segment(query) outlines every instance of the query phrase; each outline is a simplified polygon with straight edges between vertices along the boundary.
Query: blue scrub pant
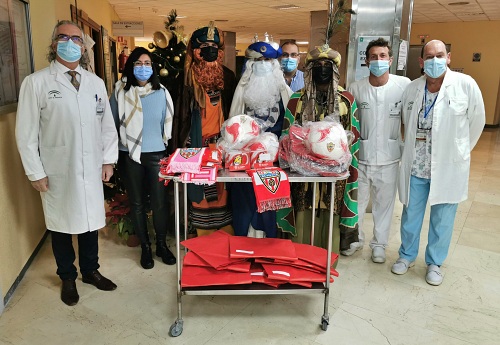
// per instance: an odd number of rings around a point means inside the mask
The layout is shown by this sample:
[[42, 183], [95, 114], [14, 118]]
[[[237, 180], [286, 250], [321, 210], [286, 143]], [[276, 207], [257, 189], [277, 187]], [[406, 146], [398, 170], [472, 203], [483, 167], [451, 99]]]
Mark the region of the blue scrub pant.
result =
[[[412, 175], [410, 181], [410, 190], [408, 207], [404, 205], [401, 222], [401, 245], [399, 251], [399, 256], [411, 262], [415, 261], [418, 254], [421, 229], [429, 193], [431, 179], [419, 178]], [[429, 231], [428, 236], [428, 243], [426, 248], [425, 259], [427, 265], [433, 264], [439, 266], [441, 266], [447, 256], [450, 243], [453, 231], [454, 221], [458, 204], [437, 204], [431, 206]]]

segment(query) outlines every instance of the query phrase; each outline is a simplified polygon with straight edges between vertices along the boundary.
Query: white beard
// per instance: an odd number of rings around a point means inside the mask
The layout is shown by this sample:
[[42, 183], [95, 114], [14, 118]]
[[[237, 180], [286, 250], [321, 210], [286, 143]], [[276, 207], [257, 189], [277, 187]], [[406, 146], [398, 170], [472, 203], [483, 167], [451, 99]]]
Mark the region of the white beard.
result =
[[266, 109], [274, 107], [281, 97], [279, 87], [272, 73], [270, 73], [265, 76], [257, 76], [252, 74], [248, 83], [245, 87], [243, 99], [246, 107], [253, 109]]

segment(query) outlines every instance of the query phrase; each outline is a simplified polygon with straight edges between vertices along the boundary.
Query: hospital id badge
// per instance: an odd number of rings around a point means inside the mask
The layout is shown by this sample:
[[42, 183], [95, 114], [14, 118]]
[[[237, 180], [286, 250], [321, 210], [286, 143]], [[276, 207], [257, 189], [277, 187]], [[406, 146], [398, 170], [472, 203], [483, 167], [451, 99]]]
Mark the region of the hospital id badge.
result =
[[416, 135], [416, 139], [419, 140], [426, 140], [427, 136], [427, 132], [426, 130], [422, 130], [418, 129]]
[[100, 115], [99, 116], [103, 115], [105, 109], [105, 105], [103, 101], [99, 97], [98, 103], [97, 101], [96, 111], [96, 115]]

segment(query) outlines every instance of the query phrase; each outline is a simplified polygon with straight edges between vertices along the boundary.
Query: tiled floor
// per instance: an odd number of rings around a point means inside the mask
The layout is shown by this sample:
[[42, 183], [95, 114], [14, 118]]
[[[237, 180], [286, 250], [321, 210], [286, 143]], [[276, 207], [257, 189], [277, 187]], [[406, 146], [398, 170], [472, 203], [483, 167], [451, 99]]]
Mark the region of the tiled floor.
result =
[[[55, 265], [48, 240], [43, 247], [0, 318], [0, 344], [219, 344], [406, 344], [500, 344], [500, 130], [485, 130], [472, 155], [472, 171], [469, 188], [469, 200], [459, 206], [450, 252], [444, 266], [445, 278], [441, 287], [430, 286], [424, 281], [425, 267], [423, 256], [428, 225], [424, 226], [421, 251], [416, 266], [403, 276], [396, 276], [389, 271], [397, 256], [401, 207], [398, 201], [394, 215], [388, 257], [386, 264], [373, 264], [370, 259], [370, 251], [367, 246], [352, 257], [341, 257], [338, 267], [340, 276], [332, 286], [330, 302], [330, 325], [326, 333], [319, 328], [324, 298], [320, 295], [228, 296], [184, 296], [183, 301], [184, 332], [179, 338], [170, 338], [167, 332], [177, 313], [175, 267], [168, 267], [156, 259], [154, 270], [142, 270], [138, 264], [140, 249], [126, 247], [109, 229], [101, 232], [100, 243], [101, 271], [120, 286], [113, 292], [102, 292], [78, 280], [77, 285], [81, 298], [76, 307], [68, 307], [59, 300], [60, 283], [55, 274]], [[372, 222], [369, 213], [365, 222], [369, 230]]]

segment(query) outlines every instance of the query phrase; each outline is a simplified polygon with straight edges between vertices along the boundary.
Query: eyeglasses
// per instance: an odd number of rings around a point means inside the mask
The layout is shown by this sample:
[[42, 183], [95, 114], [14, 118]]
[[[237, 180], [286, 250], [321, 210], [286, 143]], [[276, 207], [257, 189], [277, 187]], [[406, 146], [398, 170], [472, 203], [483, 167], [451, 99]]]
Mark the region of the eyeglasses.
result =
[[79, 36], [71, 36], [62, 34], [58, 34], [60, 35], [57, 35], [57, 41], [63, 41], [65, 42], [71, 40], [75, 43], [79, 45], [83, 45], [83, 39]]
[[139, 61], [135, 61], [133, 65], [135, 66], [133, 67], [138, 67], [143, 66], [150, 67], [152, 66], [152, 62], [150, 61], [143, 61], [145, 62]]
[[297, 53], [291, 53], [291, 54], [284, 52], [286, 53], [282, 53], [281, 57], [284, 58], [288, 58], [290, 57], [295, 58], [299, 57], [299, 54]]

